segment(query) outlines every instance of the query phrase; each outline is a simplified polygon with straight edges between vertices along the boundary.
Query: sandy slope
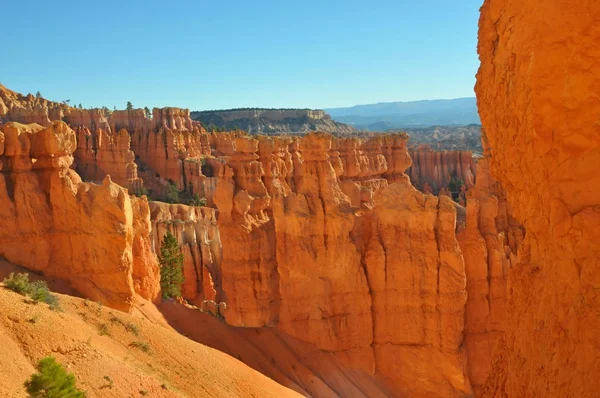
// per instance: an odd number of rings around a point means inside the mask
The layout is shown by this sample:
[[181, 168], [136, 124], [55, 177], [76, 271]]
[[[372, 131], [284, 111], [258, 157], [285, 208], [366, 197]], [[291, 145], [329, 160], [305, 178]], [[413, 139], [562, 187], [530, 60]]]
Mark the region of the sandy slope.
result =
[[[170, 325], [191, 339], [229, 354], [281, 384], [307, 396], [322, 397], [382, 397], [395, 396], [394, 392], [389, 390], [383, 377], [379, 374], [372, 375], [348, 366], [343, 354], [335, 354], [322, 351], [312, 345], [298, 340], [274, 328], [241, 328], [233, 327], [210, 315], [174, 302], [164, 302], [159, 309]], [[157, 308], [148, 305], [147, 308]]]
[[[50, 310], [46, 304], [31, 304], [23, 297], [0, 286], [0, 397], [25, 397], [23, 382], [35, 371], [34, 365], [42, 356], [51, 355], [76, 375], [79, 387], [87, 392], [89, 397], [136, 397], [140, 396], [163, 397], [183, 396], [194, 397], [275, 397], [298, 396], [294, 392], [278, 384], [237, 360], [221, 352], [190, 340], [164, 325], [160, 325], [160, 315], [151, 304], [141, 305], [137, 316], [125, 314], [82, 299], [59, 294], [64, 313]], [[149, 345], [149, 353], [129, 345], [137, 340]], [[100, 335], [101, 325], [105, 325], [108, 334]], [[128, 331], [126, 325], [132, 324], [139, 332], [137, 337], [131, 326]]]

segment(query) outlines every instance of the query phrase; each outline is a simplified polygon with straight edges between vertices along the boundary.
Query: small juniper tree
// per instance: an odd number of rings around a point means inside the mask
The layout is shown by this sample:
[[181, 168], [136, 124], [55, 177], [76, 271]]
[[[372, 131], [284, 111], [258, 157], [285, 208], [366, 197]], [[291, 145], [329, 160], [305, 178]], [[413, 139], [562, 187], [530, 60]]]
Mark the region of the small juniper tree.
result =
[[36, 98], [42, 98], [42, 96], [40, 92], [41, 91], [37, 91], [36, 96]]
[[152, 116], [152, 114], [149, 108], [148, 107], [144, 107], [145, 114], [147, 118], [151, 118]]
[[133, 109], [133, 106], [131, 102], [129, 100], [127, 103], [126, 109], [129, 111]]
[[167, 190], [165, 195], [164, 200], [167, 203], [180, 203], [180, 193], [173, 181], [169, 181], [168, 185], [167, 186]]
[[161, 275], [161, 288], [163, 298], [180, 297], [181, 295], [181, 287], [184, 281], [183, 270], [183, 255], [179, 247], [179, 244], [176, 238], [168, 230], [165, 235], [161, 246], [159, 258]]
[[61, 397], [62, 398], [83, 398], [87, 395], [76, 388], [74, 375], [67, 372], [53, 357], [49, 356], [40, 360], [37, 365], [38, 373], [32, 375], [30, 379], [24, 383], [27, 392], [31, 398]]

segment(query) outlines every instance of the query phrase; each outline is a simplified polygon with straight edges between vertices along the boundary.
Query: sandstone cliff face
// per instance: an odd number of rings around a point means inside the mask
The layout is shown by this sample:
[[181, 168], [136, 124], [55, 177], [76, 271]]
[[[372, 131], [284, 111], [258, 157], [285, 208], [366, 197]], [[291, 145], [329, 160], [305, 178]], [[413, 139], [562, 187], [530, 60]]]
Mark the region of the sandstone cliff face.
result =
[[43, 98], [38, 98], [30, 94], [25, 96], [8, 89], [0, 84], [0, 120], [14, 121], [26, 124], [35, 123], [44, 126], [50, 126], [53, 120], [61, 120], [64, 115], [64, 112], [70, 110], [69, 106], [50, 101]]
[[122, 129], [114, 134], [101, 129], [91, 131], [86, 127], [75, 127], [77, 138], [77, 148], [74, 154], [76, 171], [87, 181], [101, 181], [106, 174], [110, 175], [113, 181], [120, 185], [129, 189], [133, 193], [141, 191], [143, 187], [143, 180], [139, 178], [137, 172], [138, 166], [134, 163], [135, 155], [130, 149], [130, 137], [126, 130]]
[[470, 151], [434, 151], [428, 146], [424, 145], [409, 151], [410, 155], [413, 160], [412, 167], [406, 172], [410, 177], [413, 184], [419, 189], [424, 191], [428, 188], [435, 193], [439, 193], [441, 189], [447, 188], [453, 178], [460, 179], [464, 182], [464, 186], [469, 189], [475, 184], [476, 168], [476, 164]]
[[466, 216], [465, 226], [457, 235], [464, 258], [468, 297], [465, 310], [465, 344], [469, 377], [473, 388], [476, 394], [487, 379], [490, 369], [492, 357], [498, 340], [505, 330], [506, 302], [507, 291], [506, 287], [509, 271], [517, 265], [517, 251], [522, 244], [524, 232], [521, 226], [514, 219], [501, 186], [489, 174], [488, 158], [479, 160], [477, 182], [467, 195]]
[[[382, 388], [394, 395], [458, 397], [479, 391], [487, 376], [493, 350], [504, 329], [508, 269], [518, 268], [515, 255], [524, 237], [499, 184], [488, 175], [488, 161], [481, 162], [481, 176], [473, 187], [474, 166], [469, 153], [443, 154], [421, 149], [410, 172], [441, 186], [451, 174], [465, 179], [470, 188], [466, 209], [453, 203], [442, 189], [438, 198], [415, 190], [405, 172], [411, 165], [406, 135], [381, 135], [368, 140], [337, 138], [319, 132], [300, 137], [251, 137], [241, 133], [208, 133], [189, 119], [189, 111], [175, 108], [155, 109], [151, 120], [141, 110], [117, 111], [107, 118], [101, 110], [66, 109], [63, 117], [75, 127], [75, 133], [59, 121], [49, 128], [8, 123], [2, 129], [6, 138], [0, 141], [5, 192], [0, 201], [11, 200], [3, 214], [9, 232], [0, 232], [0, 255], [26, 267], [68, 280], [85, 295], [121, 309], [128, 309], [135, 293], [151, 299], [159, 295], [159, 269], [155, 261], [164, 234], [170, 230], [180, 242], [184, 255], [184, 298], [237, 327], [272, 327], [278, 335], [318, 352], [329, 360], [359, 384], [349, 389], [346, 381], [332, 381], [327, 367], [313, 366], [313, 373], [338, 394]], [[133, 197], [110, 180], [136, 190], [143, 185], [136, 172], [139, 163], [151, 188], [172, 179], [179, 188], [201, 193], [213, 208], [166, 204]], [[70, 168], [73, 153], [77, 170], [88, 180], [104, 181], [102, 185], [84, 184]], [[4, 94], [3, 103], [19, 103], [16, 94]], [[31, 242], [40, 248], [27, 255]], [[457, 209], [461, 218], [457, 242]], [[25, 192], [34, 192], [26, 202]]]
[[138, 292], [153, 300], [158, 294], [158, 280], [149, 278], [157, 275], [157, 264], [154, 256], [146, 251], [149, 222], [148, 202], [130, 196], [107, 176], [101, 185], [83, 183], [78, 175], [69, 167], [73, 161], [72, 153], [76, 150], [76, 135], [64, 122], [55, 122], [46, 129], [38, 125], [25, 125], [10, 123], [3, 126], [0, 135], [0, 156], [3, 167], [0, 177], [0, 194], [2, 227], [0, 231], [0, 255], [11, 262], [67, 281], [85, 296], [116, 308], [126, 310], [130, 308], [135, 293], [134, 278], [134, 258], [143, 258], [144, 270], [137, 273], [140, 278], [146, 278], [145, 287]]
[[[462, 347], [466, 295], [464, 265], [455, 235], [456, 210], [449, 199], [423, 195], [414, 189], [403, 171], [410, 165], [405, 136], [379, 137], [370, 143], [353, 140], [335, 141], [327, 134], [311, 134], [299, 139], [252, 138], [221, 133], [215, 139], [214, 155], [226, 155], [218, 171], [217, 185], [213, 199], [219, 211], [218, 225], [222, 238], [223, 254], [219, 269], [221, 291], [217, 288], [217, 301], [227, 302], [224, 318], [231, 325], [248, 327], [273, 326], [291, 336], [334, 354], [349, 368], [372, 375], [378, 374], [385, 379], [395, 394], [457, 396], [469, 393], [470, 389], [465, 373]], [[355, 184], [360, 193], [355, 203], [345, 193], [339, 181]]]
[[152, 249], [156, 254], [160, 253], [161, 242], [167, 231], [171, 232], [177, 239], [181, 246], [184, 257], [184, 276], [185, 280], [182, 290], [183, 297], [188, 300], [201, 306], [204, 300], [216, 300], [215, 280], [220, 285], [219, 266], [221, 262], [222, 248], [215, 209], [194, 207], [177, 204], [169, 204], [158, 202], [150, 202], [152, 230], [151, 237]]
[[600, 179], [597, 168], [600, 163], [600, 137], [597, 120], [597, 86], [600, 78], [598, 53], [600, 2], [583, 1], [575, 5], [567, 0], [555, 0], [544, 2], [487, 0], [482, 7], [478, 49], [481, 61], [476, 89], [480, 114], [491, 153], [491, 172], [502, 184], [516, 219], [522, 222], [527, 232], [508, 283], [508, 297], [505, 333], [496, 352], [492, 371], [481, 396], [596, 396], [600, 387], [600, 364], [598, 360], [600, 328], [600, 271]]

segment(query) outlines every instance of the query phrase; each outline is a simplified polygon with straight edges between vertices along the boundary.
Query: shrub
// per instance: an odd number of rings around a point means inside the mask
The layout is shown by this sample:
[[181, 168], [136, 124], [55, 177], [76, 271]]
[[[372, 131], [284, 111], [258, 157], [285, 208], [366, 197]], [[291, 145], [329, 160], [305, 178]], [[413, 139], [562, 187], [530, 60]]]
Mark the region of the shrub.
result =
[[181, 297], [181, 287], [184, 281], [183, 270], [183, 256], [177, 240], [168, 230], [163, 239], [159, 255], [161, 282], [162, 298]]
[[198, 194], [196, 193], [195, 192], [192, 196], [192, 197], [189, 204], [192, 206], [206, 206], [206, 198], [200, 198]]
[[167, 191], [165, 195], [165, 199], [164, 199], [166, 203], [180, 203], [180, 196], [179, 198], [180, 193], [176, 186], [173, 182], [169, 182], [167, 187]]
[[107, 324], [101, 324], [99, 328], [99, 335], [103, 336], [106, 335], [110, 335], [109, 329]]
[[144, 195], [147, 196], [149, 195], [149, 193], [147, 189], [142, 187], [141, 189], [136, 189], [136, 191], [134, 193], [135, 196], [140, 197]]
[[129, 332], [136, 336], [140, 335], [139, 334], [139, 330], [138, 327], [134, 324], [132, 323], [128, 323], [125, 325], [125, 329]]
[[133, 341], [133, 342], [129, 344], [129, 346], [137, 348], [146, 353], [147, 353], [150, 351], [150, 347], [147, 343], [140, 341]]
[[49, 356], [40, 360], [37, 365], [38, 373], [32, 375], [30, 379], [24, 383], [26, 390], [30, 397], [35, 398], [49, 398], [53, 397], [68, 398], [83, 398], [87, 395], [76, 388], [75, 384], [76, 380], [73, 374], [68, 373], [53, 357]]
[[50, 291], [45, 281], [41, 281], [29, 282], [29, 274], [25, 273], [21, 273], [17, 274], [11, 273], [8, 278], [5, 278], [3, 282], [6, 287], [22, 295], [29, 295], [32, 300], [36, 303], [43, 302], [49, 305], [52, 310], [61, 310], [59, 298]]
[[20, 273], [16, 274], [14, 273], [10, 273], [9, 277], [5, 278], [3, 282], [7, 288], [22, 295], [28, 295], [31, 289], [31, 284], [29, 280], [29, 274], [25, 273]]

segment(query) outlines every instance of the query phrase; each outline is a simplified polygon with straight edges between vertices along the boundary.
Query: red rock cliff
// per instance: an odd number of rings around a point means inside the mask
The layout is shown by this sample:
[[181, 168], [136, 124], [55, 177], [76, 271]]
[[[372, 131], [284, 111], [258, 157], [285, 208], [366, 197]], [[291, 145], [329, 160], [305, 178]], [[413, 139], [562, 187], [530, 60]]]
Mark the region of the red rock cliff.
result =
[[484, 137], [490, 148], [490, 165], [492, 173], [502, 184], [516, 219], [522, 222], [527, 232], [508, 283], [508, 312], [505, 322], [505, 333], [496, 351], [492, 371], [481, 396], [554, 396], [593, 397], [600, 391], [600, 294], [600, 175], [597, 171], [600, 164], [600, 128], [598, 124], [598, 84], [600, 77], [598, 44], [600, 40], [600, 3], [592, 0], [574, 2], [566, 0], [528, 1], [486, 0], [481, 11], [478, 51], [481, 61], [476, 88], [479, 110], [485, 132]]
[[[351, 140], [335, 141], [327, 134], [310, 134], [300, 139], [254, 138], [228, 134], [215, 135], [216, 149], [212, 152], [224, 162], [217, 169], [217, 184], [213, 200], [219, 210], [218, 222], [224, 254], [218, 272], [222, 282], [216, 286], [217, 301], [228, 303], [224, 315], [228, 324], [248, 327], [273, 326], [293, 337], [336, 355], [346, 368], [383, 379], [395, 394], [415, 396], [459, 396], [469, 393], [462, 348], [466, 294], [463, 257], [455, 237], [456, 208], [447, 197], [426, 196], [415, 190], [403, 171], [410, 165], [405, 136], [380, 137], [370, 142]], [[360, 194], [355, 204], [344, 192], [339, 181], [355, 184]], [[337, 385], [336, 391], [344, 396], [346, 387]]]
[[[65, 280], [85, 296], [118, 309], [129, 310], [136, 291], [150, 300], [158, 295], [158, 268], [155, 257], [150, 251], [149, 232], [149, 214], [147, 202], [128, 195], [126, 190], [111, 182], [107, 175], [101, 185], [83, 183], [78, 175], [69, 167], [73, 161], [72, 155], [76, 147], [76, 135], [65, 123], [58, 121], [46, 128], [35, 124], [25, 125], [11, 122], [3, 126], [0, 133], [0, 204], [2, 227], [0, 231], [0, 255], [11, 262], [42, 273]], [[135, 267], [136, 263], [143, 263], [143, 268]]]
[[423, 145], [415, 149], [411, 149], [409, 152], [413, 162], [411, 168], [406, 172], [410, 177], [412, 182], [418, 189], [423, 190], [430, 188], [432, 192], [437, 193], [443, 188], [447, 188], [453, 177], [462, 180], [467, 189], [472, 188], [475, 183], [476, 171], [476, 164], [470, 151], [438, 151], [432, 150], [428, 145]]

